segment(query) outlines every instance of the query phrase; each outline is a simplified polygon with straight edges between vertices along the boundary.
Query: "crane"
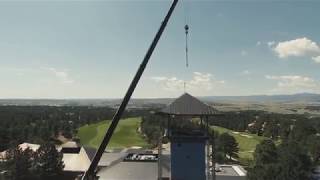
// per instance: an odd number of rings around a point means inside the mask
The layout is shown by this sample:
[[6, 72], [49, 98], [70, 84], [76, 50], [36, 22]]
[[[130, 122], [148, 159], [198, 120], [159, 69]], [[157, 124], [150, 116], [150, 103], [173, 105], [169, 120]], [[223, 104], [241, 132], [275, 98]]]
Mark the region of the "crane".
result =
[[92, 180], [97, 179], [96, 174], [96, 169], [99, 162], [115, 130], [124, 111], [142, 75], [156, 46], [170, 18], [172, 13], [175, 8], [177, 3], [178, 3], [178, 0], [173, 0], [173, 1], [161, 25], [148, 50], [145, 55], [143, 60], [138, 69], [125, 95], [122, 101], [122, 102], [114, 116], [108, 129], [104, 137], [102, 142], [99, 147], [88, 169], [85, 173], [82, 178], [82, 180]]

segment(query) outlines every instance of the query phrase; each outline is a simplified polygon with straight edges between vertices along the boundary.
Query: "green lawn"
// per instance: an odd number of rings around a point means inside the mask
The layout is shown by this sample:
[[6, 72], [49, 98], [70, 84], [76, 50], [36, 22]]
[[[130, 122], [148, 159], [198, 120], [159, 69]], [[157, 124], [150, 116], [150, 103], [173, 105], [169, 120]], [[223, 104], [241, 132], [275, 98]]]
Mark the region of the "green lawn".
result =
[[[141, 135], [137, 131], [141, 122], [141, 118], [130, 118], [126, 119], [121, 119], [108, 146], [108, 148], [121, 148], [135, 146], [139, 146], [144, 147], [148, 146], [147, 142], [145, 141]], [[105, 134], [107, 129], [109, 126], [111, 121], [104, 121], [97, 123], [83, 126], [78, 129], [78, 136], [82, 145], [91, 147], [98, 148]]]
[[213, 126], [214, 130], [215, 130], [221, 134], [226, 132], [233, 136], [239, 144], [239, 155], [240, 161], [243, 160], [252, 160], [253, 158], [253, 153], [255, 149], [257, 144], [266, 139], [268, 138], [263, 137], [255, 135], [257, 134], [252, 134], [241, 132], [235, 132], [231, 130], [224, 128], [216, 126]]
[[[142, 136], [137, 131], [141, 122], [141, 118], [129, 118], [127, 119], [122, 119], [119, 123], [112, 138], [108, 148], [121, 148], [135, 146], [147, 147], [148, 145]], [[220, 133], [226, 132], [235, 137], [235, 138], [239, 144], [239, 153], [240, 161], [252, 160], [253, 156], [252, 156], [256, 146], [258, 144], [263, 140], [267, 138], [261, 137], [254, 134], [244, 133], [243, 132], [239, 133], [233, 131], [222, 127], [213, 126], [214, 129]], [[97, 123], [83, 126], [78, 129], [78, 136], [82, 145], [98, 148], [104, 136], [106, 131], [110, 124], [110, 121], [104, 121]]]

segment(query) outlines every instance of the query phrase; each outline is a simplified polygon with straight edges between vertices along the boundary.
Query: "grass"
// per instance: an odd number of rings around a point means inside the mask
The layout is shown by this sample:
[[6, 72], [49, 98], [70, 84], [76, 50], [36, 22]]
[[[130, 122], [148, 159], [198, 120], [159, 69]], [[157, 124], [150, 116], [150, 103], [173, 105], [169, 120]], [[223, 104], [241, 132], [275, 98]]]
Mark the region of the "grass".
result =
[[[136, 132], [141, 122], [141, 118], [137, 117], [135, 118], [122, 119], [119, 123], [112, 138], [108, 148], [122, 148], [134, 146], [148, 147], [147, 143], [140, 133]], [[212, 128], [221, 134], [226, 132], [233, 136], [239, 144], [239, 161], [245, 164], [253, 159], [253, 153], [256, 147], [256, 145], [268, 138], [258, 136], [254, 134], [244, 133], [245, 132], [238, 133], [228, 129], [216, 126], [212, 126]], [[98, 148], [104, 136], [106, 131], [110, 124], [110, 121], [104, 121], [97, 123], [83, 126], [78, 129], [78, 136], [82, 145], [91, 147]]]
[[[138, 117], [125, 119], [121, 119], [114, 133], [108, 146], [108, 148], [122, 148], [134, 146], [139, 146], [144, 147], [148, 146], [147, 142], [144, 139], [141, 134], [137, 132], [138, 129], [141, 122], [141, 118]], [[104, 121], [97, 123], [83, 126], [78, 129], [78, 136], [82, 145], [91, 147], [98, 148], [105, 134], [107, 129], [109, 126], [111, 121]]]
[[238, 156], [239, 154], [239, 160], [243, 162], [246, 161], [251, 161], [253, 158], [253, 153], [255, 150], [257, 144], [266, 139], [268, 139], [266, 137], [262, 137], [255, 134], [252, 134], [241, 132], [238, 133], [228, 129], [216, 126], [213, 126], [214, 130], [215, 130], [221, 134], [224, 133], [228, 133], [234, 137], [238, 143], [239, 145], [239, 151]]

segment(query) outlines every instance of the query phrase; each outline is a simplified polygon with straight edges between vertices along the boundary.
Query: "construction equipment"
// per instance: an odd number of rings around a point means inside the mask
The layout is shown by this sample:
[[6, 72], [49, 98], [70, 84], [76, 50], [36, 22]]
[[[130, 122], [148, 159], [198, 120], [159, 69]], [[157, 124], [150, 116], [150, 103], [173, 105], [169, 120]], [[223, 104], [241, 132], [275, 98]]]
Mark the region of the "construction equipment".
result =
[[114, 116], [110, 125], [104, 137], [102, 142], [99, 147], [90, 165], [88, 170], [87, 170], [82, 178], [82, 180], [90, 180], [97, 179], [96, 174], [96, 169], [99, 162], [115, 130], [124, 111], [142, 75], [151, 56], [164, 30], [178, 1], [179, 0], [174, 0], [160, 27], [149, 48], [132, 81], [124, 97], [122, 102]]

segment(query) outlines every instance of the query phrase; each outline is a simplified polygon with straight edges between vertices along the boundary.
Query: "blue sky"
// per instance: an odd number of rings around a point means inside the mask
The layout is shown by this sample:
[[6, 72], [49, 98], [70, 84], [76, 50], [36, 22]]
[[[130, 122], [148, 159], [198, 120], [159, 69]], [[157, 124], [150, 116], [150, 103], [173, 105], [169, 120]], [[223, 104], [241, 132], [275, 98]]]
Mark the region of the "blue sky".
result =
[[[187, 82], [187, 91], [196, 96], [219, 95], [288, 94], [306, 92], [320, 93], [320, 27], [319, 23], [320, 11], [320, 1], [297, 2], [237, 1], [233, 1], [181, 1], [174, 12], [166, 29], [135, 92], [133, 97], [176, 97], [183, 93], [183, 82]], [[171, 1], [135, 1], [80, 1], [34, 2], [26, 1], [0, 2], [0, 98], [117, 98], [123, 96], [170, 5]], [[185, 16], [190, 27], [189, 48], [190, 68], [185, 68], [184, 31]]]

